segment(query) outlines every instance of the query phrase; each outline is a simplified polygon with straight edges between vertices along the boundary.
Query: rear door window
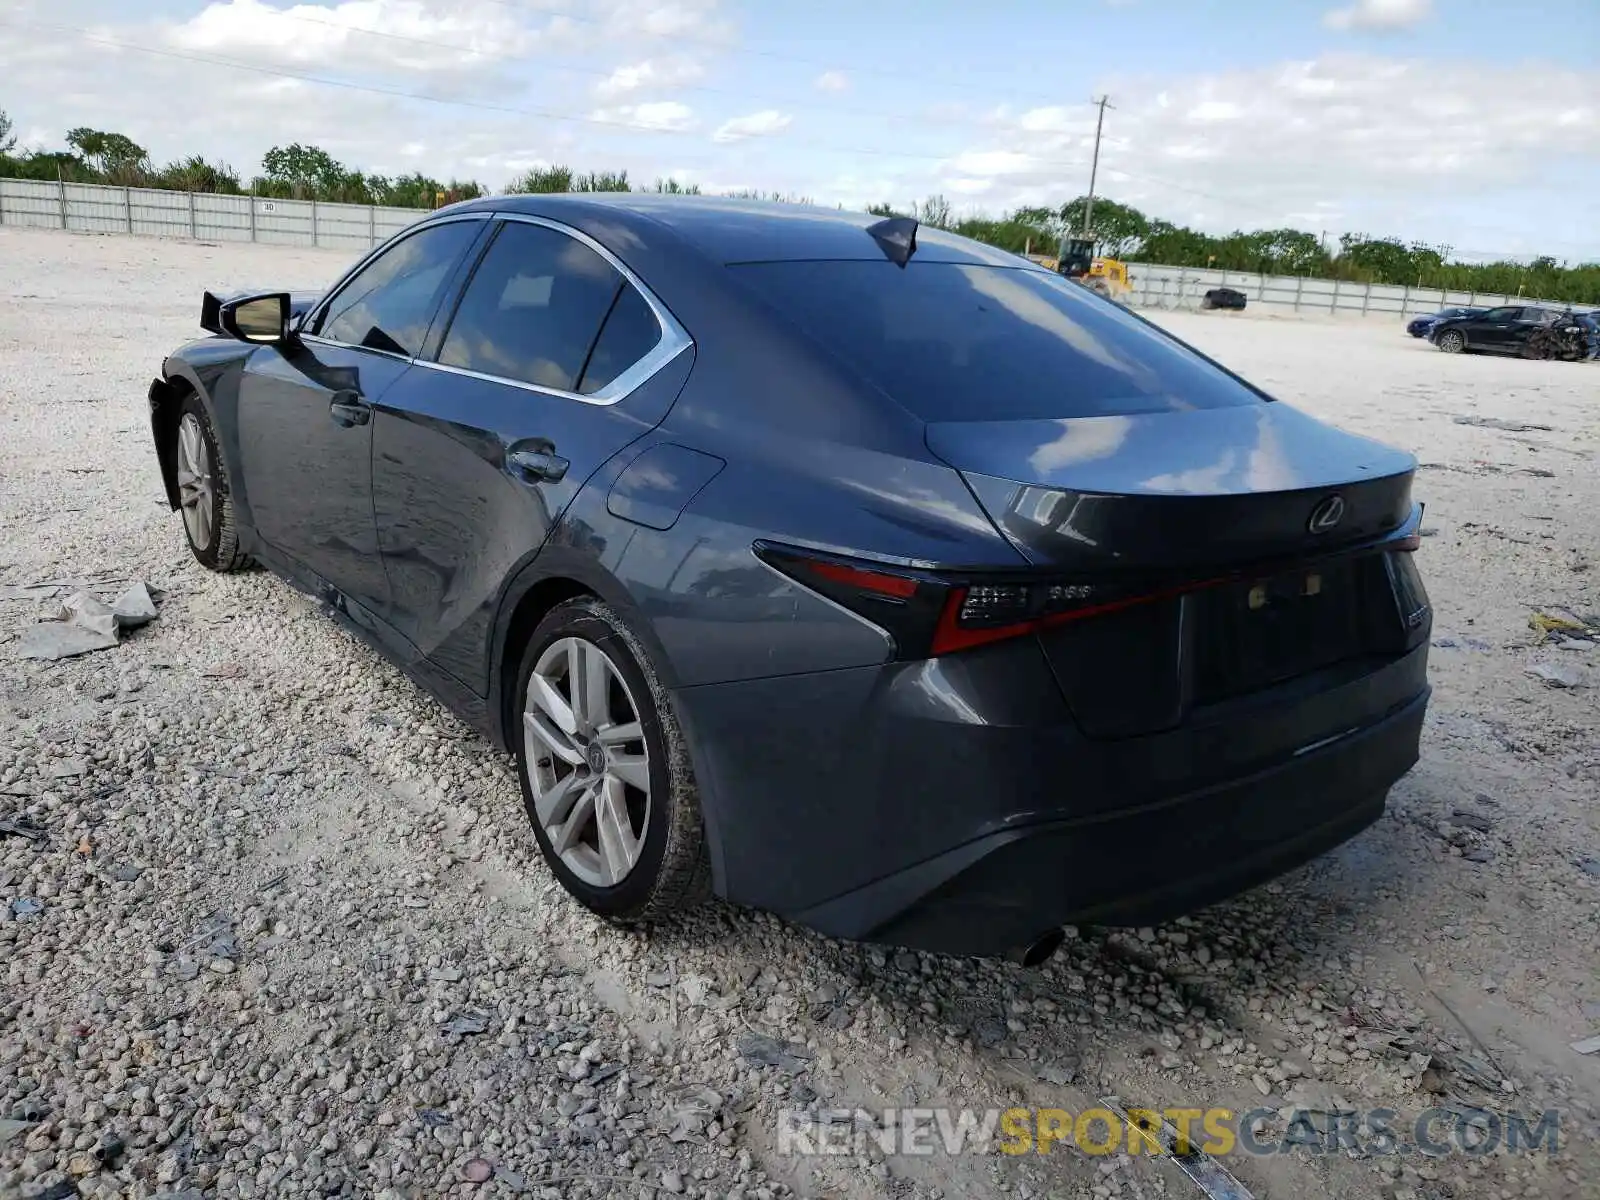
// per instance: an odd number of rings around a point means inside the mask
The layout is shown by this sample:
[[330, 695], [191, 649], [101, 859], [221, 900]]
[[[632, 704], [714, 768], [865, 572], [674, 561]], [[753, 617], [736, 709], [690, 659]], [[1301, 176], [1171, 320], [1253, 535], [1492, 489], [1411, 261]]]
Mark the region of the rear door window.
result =
[[984, 265], [912, 262], [903, 268], [886, 261], [790, 261], [736, 264], [727, 268], [768, 304], [912, 414], [929, 422], [1061, 418], [1209, 408], [1263, 403], [1264, 397], [1214, 364], [1121, 309], [1052, 273]]
[[565, 392], [576, 392], [603, 324], [626, 281], [604, 257], [575, 238], [545, 226], [510, 221], [502, 227], [473, 274], [445, 336], [438, 358], [439, 363]]

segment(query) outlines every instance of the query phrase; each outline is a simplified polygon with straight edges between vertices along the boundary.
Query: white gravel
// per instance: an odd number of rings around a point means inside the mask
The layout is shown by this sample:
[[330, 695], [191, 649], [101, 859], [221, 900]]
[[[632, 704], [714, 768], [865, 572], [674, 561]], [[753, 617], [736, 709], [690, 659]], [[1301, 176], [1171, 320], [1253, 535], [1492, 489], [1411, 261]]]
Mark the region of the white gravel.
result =
[[[266, 283], [316, 287], [348, 262], [346, 254], [0, 231], [0, 820], [34, 822], [44, 838], [0, 837], [0, 1196], [37, 1196], [68, 1178], [92, 1196], [704, 1196], [1198, 1196], [1169, 1162], [1057, 1149], [1049, 1156], [787, 1158], [776, 1151], [779, 1107], [1033, 1104], [1081, 1110], [1109, 1091], [1131, 1106], [1285, 1107], [1334, 1099], [1411, 1115], [1442, 1099], [1564, 1115], [1558, 1155], [1231, 1155], [1227, 1165], [1260, 1196], [1426, 1198], [1599, 1196], [1600, 1056], [1579, 1057], [1568, 1044], [1600, 1029], [1599, 649], [1534, 645], [1533, 610], [1596, 613], [1598, 368], [1440, 355], [1391, 324], [1180, 314], [1158, 318], [1285, 399], [1418, 452], [1429, 537], [1420, 558], [1436, 607], [1435, 692], [1421, 765], [1393, 791], [1390, 815], [1350, 845], [1280, 883], [1160, 930], [1082, 933], [1040, 971], [839, 944], [721, 904], [649, 937], [614, 932], [567, 901], [540, 862], [508, 764], [290, 588], [264, 573], [216, 577], [195, 565], [161, 496], [143, 394], [164, 353], [194, 334], [202, 288]], [[165, 588], [159, 619], [116, 648], [58, 664], [19, 660], [14, 643], [39, 607], [18, 585], [82, 578], [107, 600], [126, 578]], [[750, 1061], [752, 1032], [794, 1043], [787, 1070]], [[1520, 432], [1455, 422], [1464, 415], [1549, 426]], [[1527, 670], [1541, 663], [1585, 687], [1555, 688]]]

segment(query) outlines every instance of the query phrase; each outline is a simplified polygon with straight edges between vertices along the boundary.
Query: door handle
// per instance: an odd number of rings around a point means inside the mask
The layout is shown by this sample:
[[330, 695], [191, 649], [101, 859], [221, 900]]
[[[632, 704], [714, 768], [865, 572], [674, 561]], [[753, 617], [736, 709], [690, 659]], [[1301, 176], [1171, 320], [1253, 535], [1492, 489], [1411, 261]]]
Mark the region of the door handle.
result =
[[341, 427], [349, 427], [367, 424], [370, 420], [371, 412], [370, 405], [360, 393], [349, 391], [340, 391], [333, 394], [329, 408], [330, 418]]
[[545, 448], [525, 447], [508, 451], [505, 461], [508, 468], [515, 474], [532, 483], [555, 483], [564, 478], [570, 464], [566, 459], [555, 455], [553, 446], [545, 442]]

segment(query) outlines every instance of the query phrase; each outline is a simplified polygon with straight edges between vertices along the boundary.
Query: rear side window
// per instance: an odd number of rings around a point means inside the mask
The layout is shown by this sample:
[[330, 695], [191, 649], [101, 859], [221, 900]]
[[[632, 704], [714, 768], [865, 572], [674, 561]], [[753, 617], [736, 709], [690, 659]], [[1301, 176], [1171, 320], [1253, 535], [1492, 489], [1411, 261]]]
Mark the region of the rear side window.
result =
[[477, 221], [453, 221], [425, 229], [398, 242], [357, 273], [338, 291], [322, 314], [315, 333], [332, 341], [409, 356], [419, 353], [453, 268], [482, 228]]
[[601, 390], [650, 352], [661, 341], [662, 329], [648, 303], [635, 287], [624, 282], [593, 350], [578, 389], [582, 394], [589, 395]]
[[598, 253], [574, 238], [547, 227], [511, 221], [501, 229], [472, 276], [444, 339], [438, 361], [444, 364], [563, 391], [575, 391], [602, 326], [624, 281], [620, 273]]
[[1193, 352], [1064, 278], [1041, 272], [983, 265], [911, 262], [905, 269], [886, 261], [790, 261], [732, 265], [728, 269], [776, 309], [914, 415], [925, 421], [1010, 420], [1129, 414], [1263, 403], [1263, 397]]

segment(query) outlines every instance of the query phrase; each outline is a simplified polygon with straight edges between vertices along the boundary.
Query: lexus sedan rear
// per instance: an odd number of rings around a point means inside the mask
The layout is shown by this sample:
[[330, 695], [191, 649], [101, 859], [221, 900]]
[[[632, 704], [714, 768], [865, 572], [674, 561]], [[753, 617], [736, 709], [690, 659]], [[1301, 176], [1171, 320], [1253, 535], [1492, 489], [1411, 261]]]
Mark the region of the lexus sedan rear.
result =
[[152, 429], [167, 488], [198, 561], [223, 571], [258, 560], [325, 600], [333, 613], [516, 758], [528, 817], [551, 871], [580, 902], [621, 923], [659, 918], [712, 892], [843, 937], [982, 955], [1034, 944], [1065, 922], [1155, 922], [1238, 892], [1328, 851], [1381, 816], [1390, 787], [1415, 763], [1426, 701], [1430, 604], [1414, 562], [1420, 517], [1410, 455], [1319, 422], [1264, 393], [1151, 323], [1013, 255], [905, 220], [699, 198], [622, 196], [488, 198], [440, 210], [372, 252], [324, 295], [207, 296], [201, 318], [213, 335], [168, 356], [150, 390]]

